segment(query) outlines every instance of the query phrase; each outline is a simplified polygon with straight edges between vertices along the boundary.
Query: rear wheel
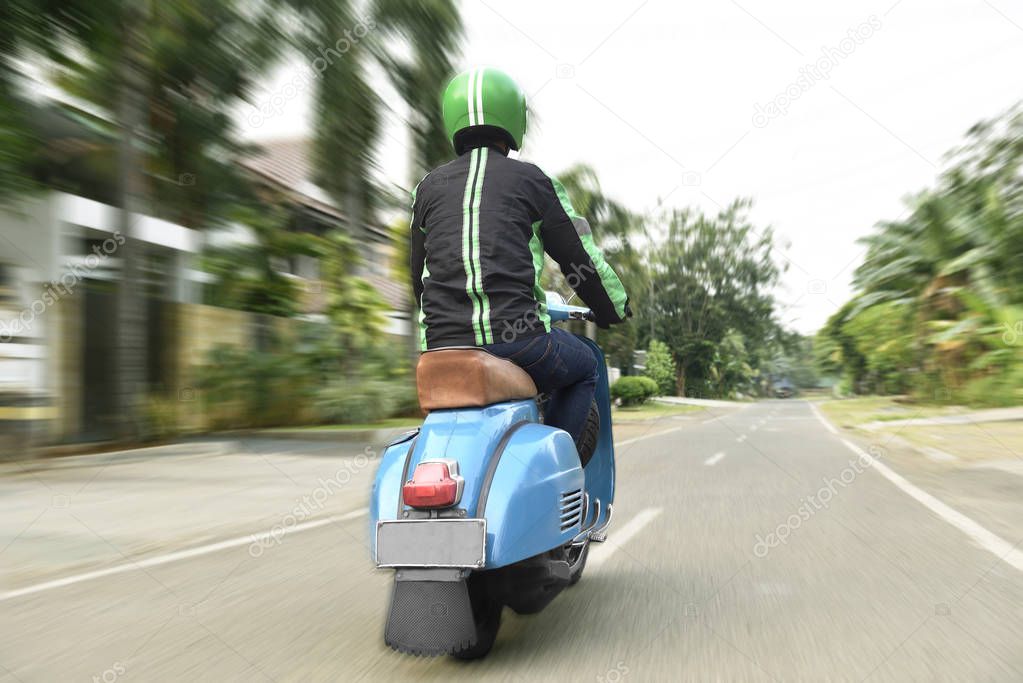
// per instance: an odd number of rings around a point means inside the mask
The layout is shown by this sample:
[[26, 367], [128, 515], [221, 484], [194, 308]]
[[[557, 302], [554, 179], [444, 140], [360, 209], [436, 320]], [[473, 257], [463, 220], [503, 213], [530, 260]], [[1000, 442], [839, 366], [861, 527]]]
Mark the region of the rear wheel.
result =
[[458, 651], [451, 652], [452, 657], [463, 660], [469, 660], [481, 658], [488, 654], [492, 648], [499, 630], [503, 605], [500, 599], [496, 598], [490, 587], [490, 583], [487, 576], [479, 573], [473, 573], [467, 580], [470, 603], [472, 608], [477, 640], [473, 645]]

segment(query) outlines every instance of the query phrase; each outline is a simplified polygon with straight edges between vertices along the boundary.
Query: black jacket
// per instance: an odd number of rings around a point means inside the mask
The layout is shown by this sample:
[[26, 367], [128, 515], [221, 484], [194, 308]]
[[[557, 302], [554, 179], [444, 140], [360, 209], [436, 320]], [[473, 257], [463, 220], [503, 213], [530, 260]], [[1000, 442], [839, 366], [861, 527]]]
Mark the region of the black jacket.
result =
[[452, 346], [477, 346], [525, 339], [551, 330], [545, 296], [540, 284], [545, 251], [559, 264], [568, 283], [593, 311], [599, 325], [605, 326], [625, 320], [627, 296], [619, 278], [605, 261], [584, 218], [576, 214], [562, 185], [532, 164], [508, 158], [495, 148], [477, 147], [429, 173], [414, 190], [411, 229], [411, 271], [413, 288], [420, 308], [419, 323], [423, 350]]

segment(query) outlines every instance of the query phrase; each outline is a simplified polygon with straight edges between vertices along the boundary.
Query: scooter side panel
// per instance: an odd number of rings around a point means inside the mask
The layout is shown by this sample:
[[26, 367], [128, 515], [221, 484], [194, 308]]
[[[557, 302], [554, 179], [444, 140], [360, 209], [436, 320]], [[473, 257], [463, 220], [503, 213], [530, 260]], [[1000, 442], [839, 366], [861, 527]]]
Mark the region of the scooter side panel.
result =
[[424, 459], [447, 458], [456, 460], [465, 483], [459, 507], [465, 509], [468, 517], [475, 514], [477, 500], [484, 482], [487, 466], [501, 439], [513, 425], [522, 422], [536, 422], [540, 416], [535, 400], [523, 400], [496, 404], [482, 408], [443, 410], [430, 412], [413, 444], [410, 458], [408, 444], [399, 444], [387, 449], [383, 455], [375, 480], [370, 506], [371, 544], [374, 558], [376, 538], [375, 529], [377, 520], [392, 520], [400, 517], [398, 505], [404, 480], [402, 476], [408, 459], [407, 477], [411, 477], [417, 464]]
[[606, 519], [608, 505], [614, 501], [615, 481], [615, 461], [613, 431], [610, 409], [611, 406], [607, 368], [603, 352], [595, 342], [585, 337], [579, 338], [590, 347], [599, 359], [598, 368], [599, 375], [595, 395], [595, 399], [600, 415], [600, 435], [595, 453], [585, 468], [586, 487], [591, 499], [591, 504], [600, 499], [601, 522]]
[[565, 432], [540, 424], [528, 424], [517, 430], [502, 453], [496, 468], [485, 505], [485, 516], [487, 520], [487, 551], [486, 565], [488, 569], [509, 565], [568, 543], [580, 530], [579, 524], [561, 531], [561, 495], [584, 488], [584, 475], [571, 437]]
[[415, 444], [417, 438], [387, 446], [382, 454], [380, 464], [377, 470], [371, 492], [369, 507], [371, 556], [376, 557], [376, 521], [382, 519], [396, 519], [398, 495], [403, 484], [402, 477], [405, 461], [409, 451]]

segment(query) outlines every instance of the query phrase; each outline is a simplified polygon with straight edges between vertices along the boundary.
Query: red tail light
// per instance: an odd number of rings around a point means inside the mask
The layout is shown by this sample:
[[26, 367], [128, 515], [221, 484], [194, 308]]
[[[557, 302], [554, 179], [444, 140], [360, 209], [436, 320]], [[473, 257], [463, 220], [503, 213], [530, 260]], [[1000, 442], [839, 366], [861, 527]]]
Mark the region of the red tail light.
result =
[[457, 462], [450, 460], [430, 460], [419, 462], [411, 479], [403, 485], [403, 495], [405, 504], [417, 508], [440, 508], [453, 506], [459, 502], [462, 492], [464, 481], [458, 474]]

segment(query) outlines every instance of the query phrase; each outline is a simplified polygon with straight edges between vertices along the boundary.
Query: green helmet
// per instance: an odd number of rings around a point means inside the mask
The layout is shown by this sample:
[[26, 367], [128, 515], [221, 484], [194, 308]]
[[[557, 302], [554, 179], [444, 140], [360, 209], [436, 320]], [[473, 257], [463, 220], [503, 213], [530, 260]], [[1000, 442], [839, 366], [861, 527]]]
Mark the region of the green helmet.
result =
[[471, 132], [493, 132], [502, 136], [511, 149], [519, 150], [526, 127], [526, 107], [525, 96], [513, 79], [502, 71], [491, 68], [474, 68], [455, 76], [443, 93], [443, 116], [445, 128], [457, 154], [464, 152], [464, 140]]

